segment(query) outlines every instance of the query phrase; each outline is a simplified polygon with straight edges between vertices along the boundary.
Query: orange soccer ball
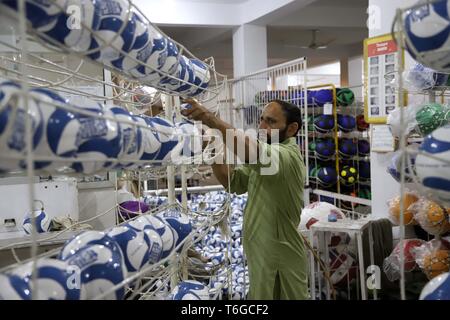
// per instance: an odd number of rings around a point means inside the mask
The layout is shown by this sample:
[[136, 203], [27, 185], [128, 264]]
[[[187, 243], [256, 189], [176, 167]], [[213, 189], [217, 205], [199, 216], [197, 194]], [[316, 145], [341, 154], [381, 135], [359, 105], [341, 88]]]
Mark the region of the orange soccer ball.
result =
[[[412, 204], [418, 201], [418, 197], [415, 195], [410, 193], [406, 193], [404, 196], [403, 200], [404, 208], [404, 224], [406, 225], [411, 224], [415, 224], [414, 215], [412, 211], [407, 209], [412, 205]], [[401, 209], [400, 211], [401, 197], [399, 196], [397, 197], [391, 201], [390, 206], [390, 213], [394, 220], [397, 224], [400, 224], [400, 215]]]
[[427, 217], [429, 224], [435, 226], [444, 224], [447, 220], [447, 215], [445, 209], [440, 206], [434, 202], [430, 202], [427, 213]]
[[435, 251], [428, 254], [424, 257], [423, 266], [423, 270], [429, 279], [431, 279], [437, 276], [450, 270], [450, 260], [449, 251], [440, 249]]

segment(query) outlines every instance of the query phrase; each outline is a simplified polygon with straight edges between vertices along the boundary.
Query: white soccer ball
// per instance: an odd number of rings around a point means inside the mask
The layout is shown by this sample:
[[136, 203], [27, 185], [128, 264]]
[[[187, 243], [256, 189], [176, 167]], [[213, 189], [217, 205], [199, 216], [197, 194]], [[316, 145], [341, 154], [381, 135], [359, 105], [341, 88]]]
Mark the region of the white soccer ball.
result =
[[[100, 48], [99, 55], [93, 58], [113, 67], [116, 62], [115, 60], [119, 60], [123, 57], [122, 50], [125, 54], [130, 51], [133, 44], [136, 26], [136, 22], [133, 18], [133, 13], [130, 7], [130, 3], [126, 0], [105, 0], [96, 2], [96, 16], [98, 23], [97, 25], [93, 26], [94, 34], [94, 38]], [[117, 33], [121, 31], [119, 35]]]
[[19, 95], [21, 87], [17, 84], [12, 82], [3, 82], [0, 86], [0, 154], [18, 157], [22, 157], [24, 159], [2, 159], [0, 162], [0, 171], [20, 170], [26, 168], [26, 161], [25, 159], [27, 142], [26, 139], [26, 122], [27, 114], [31, 120], [32, 134], [32, 149], [35, 150], [44, 138], [45, 132], [43, 116], [37, 102], [33, 99], [28, 99], [28, 105], [29, 111], [26, 113], [26, 106], [23, 97]]
[[[79, 270], [81, 290], [80, 300], [93, 299], [110, 290], [127, 278], [127, 268], [123, 262], [122, 253], [118, 246], [111, 247], [107, 247], [103, 245], [90, 245], [82, 249], [66, 260], [67, 265], [76, 270]], [[125, 294], [125, 289], [121, 287], [102, 298], [108, 300], [122, 300]]]
[[174, 231], [175, 239], [175, 246], [178, 246], [192, 231], [192, 226], [189, 217], [175, 208], [171, 208], [157, 214], [157, 216], [161, 218], [171, 226]]
[[422, 300], [450, 300], [450, 276], [449, 278], [450, 273], [446, 272], [434, 278], [426, 284], [427, 285], [423, 288], [419, 299]]
[[118, 244], [122, 251], [126, 267], [129, 275], [131, 275], [139, 271], [144, 265], [148, 263], [149, 259], [149, 248], [150, 242], [146, 233], [139, 231], [134, 230], [131, 226], [125, 225], [123, 226], [118, 226], [114, 228], [107, 233], [109, 237], [115, 240]]
[[[424, 186], [430, 190], [430, 195], [437, 200], [450, 204], [450, 125], [447, 125], [434, 131], [424, 139], [419, 149], [422, 152], [417, 155], [415, 164], [416, 168], [416, 173], [422, 184]], [[430, 156], [437, 157], [432, 159]]]
[[[34, 213], [36, 221], [36, 232], [39, 233], [43, 233], [48, 232], [50, 226], [51, 220], [49, 216], [42, 210], [35, 210]], [[31, 234], [32, 232], [33, 227], [32, 222], [32, 218], [30, 213], [28, 213], [25, 217], [22, 225], [24, 230], [26, 234]]]
[[[50, 25], [54, 24], [58, 17], [62, 14], [62, 10], [57, 6], [62, 4], [64, 0], [47, 1], [49, 0], [26, 0], [25, 4], [26, 16], [27, 19], [30, 23], [33, 28], [39, 30], [45, 30]], [[16, 0], [5, 0], [0, 2], [0, 6], [4, 5], [13, 10], [18, 12], [18, 6], [19, 2]]]
[[0, 274], [0, 300], [31, 300], [31, 291], [26, 281], [18, 276], [14, 275]]
[[[76, 284], [77, 273], [64, 262], [56, 259], [43, 258], [36, 261], [37, 299], [42, 300], [80, 300], [80, 289]], [[24, 280], [27, 283], [31, 290], [34, 290], [32, 280], [33, 262], [29, 262], [12, 270], [11, 274], [18, 276]]]
[[115, 241], [104, 232], [96, 231], [85, 231], [71, 238], [65, 243], [61, 250], [59, 255], [59, 259], [66, 260], [79, 251], [84, 248], [91, 245], [101, 245], [112, 248], [119, 246]]
[[[80, 52], [85, 52], [89, 50], [89, 53], [92, 54], [92, 50], [98, 50], [98, 43], [91, 37], [92, 33], [89, 29], [93, 29], [95, 27], [94, 23], [98, 20], [94, 1], [88, 0], [55, 0], [61, 6], [64, 13], [59, 14], [58, 17], [49, 24], [39, 29], [39, 31], [43, 32], [44, 36], [40, 35], [44, 40], [58, 43], [73, 50]], [[74, 19], [73, 13], [79, 14], [79, 19]], [[71, 11], [74, 7], [76, 11]]]
[[210, 300], [209, 289], [208, 287], [197, 281], [191, 280], [186, 280], [177, 285], [172, 292], [172, 300]]
[[135, 116], [126, 110], [122, 108], [114, 106], [108, 109], [114, 114], [114, 117], [119, 124], [119, 128], [121, 140], [120, 144], [121, 148], [119, 153], [117, 157], [120, 162], [113, 165], [112, 164], [112, 168], [126, 168], [135, 165], [135, 162], [140, 159], [143, 153], [142, 142], [142, 132], [141, 128], [132, 124], [126, 122], [137, 122]]
[[160, 218], [156, 216], [150, 215], [144, 215], [140, 218], [146, 219], [150, 224], [157, 232], [160, 236], [162, 243], [162, 250], [161, 259], [165, 258], [170, 255], [173, 250], [175, 246], [175, 240], [176, 242], [174, 230]]
[[150, 221], [154, 219], [152, 219], [150, 215], [143, 215], [138, 218], [132, 221], [128, 222], [128, 226], [139, 232], [144, 232], [147, 236], [149, 240], [149, 248], [148, 253], [149, 251], [148, 263], [153, 264], [161, 260], [163, 252], [163, 243], [161, 237], [159, 233], [153, 225], [154, 224]]
[[329, 203], [325, 202], [315, 202], [305, 207], [302, 211], [300, 223], [299, 228], [301, 230], [308, 230], [312, 224], [318, 221], [322, 221], [324, 222], [328, 221], [328, 216], [332, 213], [336, 215], [339, 220], [345, 220], [347, 219], [340, 209], [333, 205]]
[[208, 88], [209, 83], [211, 79], [211, 75], [208, 66], [203, 62], [199, 60], [195, 59], [190, 59], [193, 70], [194, 75], [194, 79], [193, 84], [199, 87], [194, 86], [188, 93], [189, 96], [196, 96], [204, 92], [204, 90]]
[[189, 59], [183, 55], [179, 58], [179, 63], [176, 71], [173, 75], [177, 78], [175, 79], [169, 77], [165, 77], [160, 80], [160, 86], [161, 86], [171, 91], [182, 92], [186, 92], [191, 89], [191, 85], [194, 81], [194, 73], [192, 65]]
[[[407, 47], [410, 54], [417, 60], [426, 66], [438, 71], [448, 72], [450, 69], [450, 56], [445, 48], [449, 48], [450, 42], [450, 19], [449, 15], [450, 9], [450, 2], [446, 0], [442, 0], [431, 4], [425, 4], [408, 12], [404, 22], [404, 27], [406, 31], [407, 41]], [[413, 48], [419, 55], [415, 55]]]
[[148, 41], [143, 47], [134, 49], [130, 52], [129, 57], [125, 57], [123, 63], [123, 70], [131, 76], [138, 79], [145, 84], [152, 86], [158, 83], [162, 75], [162, 74], [156, 71], [160, 70], [165, 65], [167, 57], [167, 39], [158, 31], [150, 25], [147, 25]]
[[151, 118], [144, 116], [140, 117], [135, 115], [135, 120], [140, 124], [148, 126], [149, 129], [141, 128], [142, 136], [142, 154], [139, 160], [154, 160], [159, 151], [161, 147], [161, 142], [159, 141], [157, 133], [152, 130], [151, 123]]

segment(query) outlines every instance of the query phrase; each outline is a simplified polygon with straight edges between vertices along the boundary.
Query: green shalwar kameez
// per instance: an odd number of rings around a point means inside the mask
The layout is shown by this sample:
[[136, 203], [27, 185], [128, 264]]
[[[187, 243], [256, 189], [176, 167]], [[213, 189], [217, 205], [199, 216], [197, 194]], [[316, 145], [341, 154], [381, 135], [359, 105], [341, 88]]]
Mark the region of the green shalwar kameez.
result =
[[305, 166], [297, 144], [295, 138], [290, 138], [281, 143], [269, 145], [259, 142], [260, 148], [270, 157], [271, 161], [278, 160], [278, 173], [270, 175], [263, 175], [261, 169], [266, 168], [271, 165], [255, 164], [246, 164], [235, 169], [231, 178], [231, 191], [240, 194], [248, 192], [248, 199], [244, 214], [243, 233], [243, 244], [249, 268], [250, 288], [249, 299], [309, 299], [308, 286], [308, 268], [307, 253], [303, 240], [297, 230], [300, 220], [300, 215], [303, 204], [303, 190], [305, 175]]

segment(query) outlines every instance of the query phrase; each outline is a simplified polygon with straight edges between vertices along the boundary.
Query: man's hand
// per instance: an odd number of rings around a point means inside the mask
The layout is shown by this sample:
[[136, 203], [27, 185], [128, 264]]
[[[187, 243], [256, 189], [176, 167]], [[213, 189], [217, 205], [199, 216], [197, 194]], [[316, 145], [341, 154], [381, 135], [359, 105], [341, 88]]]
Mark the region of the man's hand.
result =
[[200, 104], [199, 104], [197, 100], [192, 98], [188, 98], [183, 101], [183, 103], [188, 103], [191, 107], [181, 111], [181, 113], [189, 119], [197, 121], [201, 121], [204, 124], [209, 126], [210, 119], [214, 117], [214, 116], [208, 109]]

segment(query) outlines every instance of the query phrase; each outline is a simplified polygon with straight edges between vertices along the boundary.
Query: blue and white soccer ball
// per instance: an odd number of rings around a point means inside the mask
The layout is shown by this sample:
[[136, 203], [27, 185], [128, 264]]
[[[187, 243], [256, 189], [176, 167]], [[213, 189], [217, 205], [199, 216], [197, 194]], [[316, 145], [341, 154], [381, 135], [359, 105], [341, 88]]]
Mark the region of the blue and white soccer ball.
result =
[[161, 239], [162, 243], [162, 250], [161, 259], [163, 259], [170, 255], [174, 248], [176, 240], [174, 230], [159, 217], [151, 215], [144, 215], [138, 219], [142, 218], [148, 221], [148, 222], [156, 231], [159, 235]]
[[[42, 210], [35, 210], [34, 213], [36, 221], [36, 232], [39, 233], [44, 233], [49, 231], [49, 229], [51, 221], [50, 217]], [[32, 218], [30, 213], [28, 213], [25, 217], [22, 226], [26, 234], [31, 234], [33, 229]]]
[[117, 242], [110, 237], [104, 232], [89, 230], [91, 231], [85, 231], [75, 236], [67, 241], [62, 248], [59, 254], [58, 258], [62, 260], [66, 260], [75, 254], [82, 249], [88, 246], [95, 245], [102, 245], [110, 248], [114, 248], [119, 249]]
[[149, 259], [149, 249], [150, 241], [146, 233], [134, 230], [131, 226], [126, 225], [115, 227], [107, 233], [109, 237], [115, 240], [118, 244], [122, 251], [126, 267], [129, 275], [131, 275], [139, 271], [142, 267], [148, 263]]
[[[66, 262], [54, 259], [43, 258], [36, 261], [37, 299], [42, 300], [80, 300], [80, 288], [77, 284], [77, 274], [75, 270], [67, 265]], [[11, 274], [19, 277], [24, 280], [32, 291], [34, 290], [32, 280], [33, 262], [29, 262], [12, 270]]]
[[174, 289], [171, 294], [172, 300], [210, 300], [209, 289], [208, 287], [197, 281], [191, 280], [187, 280], [178, 284]]
[[[98, 43], [92, 38], [92, 34], [90, 30], [95, 28], [95, 24], [98, 20], [98, 14], [95, 6], [96, 2], [89, 0], [55, 0], [61, 7], [63, 11], [50, 23], [38, 30], [45, 33], [45, 35], [40, 37], [47, 41], [56, 42], [73, 50], [80, 52], [86, 52], [89, 50], [98, 50]], [[70, 14], [75, 13], [79, 14], [79, 19], [74, 19]], [[70, 11], [71, 8], [78, 8], [74, 13]]]
[[163, 243], [160, 235], [156, 229], [150, 221], [150, 219], [148, 219], [149, 215], [145, 216], [144, 215], [126, 224], [133, 229], [138, 232], [143, 232], [147, 235], [149, 242], [149, 248], [148, 253], [149, 251], [148, 263], [153, 264], [161, 260], [163, 252]]
[[135, 116], [123, 108], [114, 106], [115, 107], [108, 108], [114, 115], [114, 117], [119, 124], [119, 128], [121, 140], [120, 145], [121, 149], [117, 157], [120, 162], [113, 165], [112, 168], [125, 168], [130, 167], [134, 165], [136, 161], [140, 159], [143, 153], [142, 142], [142, 131], [140, 127], [129, 123], [129, 122], [134, 123], [132, 122], [138, 123]]
[[[445, 126], [437, 129], [426, 137], [419, 148], [421, 152], [417, 155], [415, 163], [416, 169], [416, 173], [423, 186], [427, 187], [432, 193], [433, 197], [440, 201], [443, 201], [450, 205], [450, 125]], [[430, 156], [437, 157], [432, 159]]]
[[423, 289], [420, 296], [420, 300], [450, 300], [450, 276], [449, 278], [450, 273], [446, 272], [434, 278], [430, 281], [427, 284]]
[[179, 60], [179, 63], [176, 71], [173, 75], [177, 78], [175, 79], [169, 77], [165, 77], [160, 80], [160, 86], [161, 86], [171, 91], [174, 91], [182, 93], [186, 93], [191, 89], [191, 85], [194, 81], [194, 72], [193, 67], [190, 61], [186, 56], [182, 55]]
[[174, 125], [169, 121], [159, 117], [151, 117], [146, 120], [154, 132], [157, 139], [161, 145], [159, 151], [153, 160], [159, 160], [162, 162], [171, 160], [171, 154], [172, 150], [176, 147], [179, 142], [177, 138], [174, 134], [175, 129]]
[[[117, 246], [109, 247], [102, 245], [90, 245], [82, 249], [66, 260], [67, 265], [75, 270], [78, 270], [80, 277], [80, 300], [93, 299], [110, 290], [115, 286], [119, 284], [127, 278], [127, 269], [123, 261], [121, 250]], [[124, 298], [125, 290], [122, 286], [107, 295], [102, 299], [111, 300], [120, 300]]]
[[196, 96], [204, 92], [204, 90], [208, 88], [209, 83], [211, 79], [211, 75], [208, 66], [203, 62], [199, 60], [195, 59], [190, 59], [193, 68], [194, 78], [193, 84], [199, 87], [200, 88], [194, 87], [192, 87], [191, 91], [187, 94], [190, 96]]
[[[0, 153], [6, 155], [15, 156], [24, 158], [26, 151], [26, 120], [27, 115], [31, 121], [32, 133], [32, 149], [35, 150], [43, 139], [44, 133], [44, 125], [43, 116], [38, 104], [34, 99], [29, 99], [28, 104], [29, 112], [26, 111], [23, 97], [19, 95], [20, 86], [13, 82], [3, 82], [0, 86]], [[26, 168], [26, 164], [25, 160], [5, 159], [0, 162], [0, 171], [17, 170]]]
[[[447, 50], [441, 50], [449, 47], [450, 39], [450, 2], [447, 0], [441, 0], [431, 4], [424, 4], [420, 7], [414, 8], [408, 12], [404, 21], [407, 38], [407, 48], [412, 57], [426, 66], [438, 71], [446, 72], [450, 70], [450, 57]], [[419, 55], [415, 55], [413, 48]]]
[[[133, 15], [130, 4], [127, 0], [104, 0], [95, 2], [96, 8], [96, 16], [98, 23], [97, 25], [93, 26], [94, 34], [94, 38], [100, 50], [96, 53], [94, 53], [90, 56], [95, 60], [100, 61], [107, 65], [112, 65], [112, 62], [123, 57], [122, 50], [125, 54], [129, 52], [133, 44], [136, 26], [136, 21], [132, 19]], [[118, 35], [119, 30], [122, 32]]]
[[[76, 158], [85, 158], [94, 160], [96, 161], [86, 161], [74, 162], [71, 166], [76, 172], [80, 172], [90, 174], [100, 171], [111, 165], [107, 158], [113, 159], [117, 158], [122, 149], [122, 140], [120, 128], [120, 124], [115, 121], [88, 115], [76, 114], [76, 121], [72, 124], [78, 126], [75, 144], [77, 149]], [[93, 105], [91, 108], [87, 107], [82, 109], [107, 117], [114, 118], [114, 114], [110, 110], [99, 105]]]
[[142, 136], [142, 154], [139, 160], [154, 160], [159, 152], [161, 147], [161, 142], [159, 141], [157, 133], [151, 130], [151, 118], [144, 116], [134, 116], [135, 120], [140, 124], [148, 127], [149, 129], [141, 128]]
[[153, 86], [158, 83], [162, 75], [162, 74], [156, 71], [160, 70], [165, 65], [167, 57], [167, 39], [159, 32], [150, 25], [147, 25], [148, 41], [143, 47], [138, 47], [131, 51], [128, 56], [124, 58], [122, 65], [123, 71], [133, 77], [138, 79], [142, 82], [151, 86]]
[[31, 300], [31, 291], [26, 281], [18, 276], [14, 275], [0, 274], [0, 300]]
[[178, 246], [192, 231], [192, 226], [189, 217], [185, 214], [174, 208], [171, 208], [157, 214], [157, 216], [161, 218], [171, 226], [174, 231], [176, 241], [175, 242], [175, 246]]
[[[58, 5], [60, 5], [64, 2], [61, 0], [50, 1], [46, 0], [26, 0], [25, 5], [26, 18], [30, 23], [33, 28], [38, 30], [42, 29], [45, 30], [50, 25], [54, 24], [56, 19], [60, 16], [62, 12]], [[0, 2], [0, 5], [5, 5], [15, 11], [18, 11], [19, 4], [18, 0], [4, 0]]]

